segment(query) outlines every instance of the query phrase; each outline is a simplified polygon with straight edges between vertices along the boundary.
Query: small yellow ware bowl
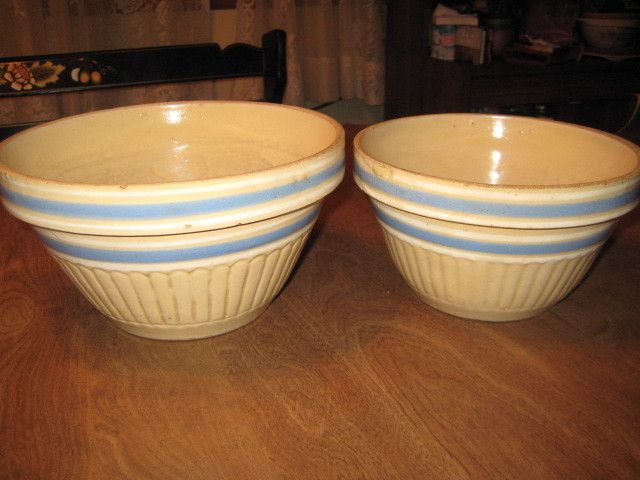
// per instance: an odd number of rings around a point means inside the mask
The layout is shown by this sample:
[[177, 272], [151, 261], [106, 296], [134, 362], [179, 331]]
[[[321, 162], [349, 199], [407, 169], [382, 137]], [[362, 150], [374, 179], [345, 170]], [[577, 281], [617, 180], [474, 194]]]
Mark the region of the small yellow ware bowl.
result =
[[443, 114], [401, 118], [374, 125], [360, 132], [354, 142], [356, 183], [371, 199], [393, 261], [403, 277], [425, 302], [438, 309], [461, 317], [491, 321], [519, 320], [536, 315], [563, 299], [583, 278], [620, 217], [637, 205], [640, 186], [640, 149], [627, 141], [600, 131], [543, 119], [469, 114]]
[[338, 185], [344, 174], [344, 131], [337, 122], [319, 113], [295, 107], [263, 103], [206, 101], [124, 107], [69, 117], [26, 130], [0, 143], [0, 186], [3, 203], [9, 212], [33, 226], [49, 251], [92, 304], [128, 332], [144, 337], [179, 340], [217, 335], [245, 325], [263, 312], [285, 283], [318, 215], [322, 199]]

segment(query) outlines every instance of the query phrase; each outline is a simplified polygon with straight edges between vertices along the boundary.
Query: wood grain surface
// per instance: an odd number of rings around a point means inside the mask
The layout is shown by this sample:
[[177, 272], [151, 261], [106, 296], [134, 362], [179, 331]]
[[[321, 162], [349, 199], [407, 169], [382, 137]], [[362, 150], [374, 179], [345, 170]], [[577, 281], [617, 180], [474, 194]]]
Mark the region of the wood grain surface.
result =
[[215, 338], [181, 343], [139, 339], [118, 330], [85, 300], [46, 253], [33, 232], [2, 210], [0, 217], [0, 479], [267, 479], [271, 478], [456, 479], [640, 479], [640, 217], [637, 212], [627, 216], [586, 280], [565, 300], [538, 318], [513, 323], [495, 324], [458, 319], [439, 312], [420, 302], [394, 269], [367, 199], [354, 185], [350, 172], [340, 188], [330, 197], [292, 278], [264, 315], [247, 327]]

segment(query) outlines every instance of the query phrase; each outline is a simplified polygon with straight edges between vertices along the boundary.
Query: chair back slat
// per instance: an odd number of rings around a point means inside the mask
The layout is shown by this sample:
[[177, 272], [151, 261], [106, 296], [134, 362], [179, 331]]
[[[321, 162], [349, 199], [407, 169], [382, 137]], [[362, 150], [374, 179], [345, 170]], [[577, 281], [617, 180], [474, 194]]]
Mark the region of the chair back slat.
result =
[[[231, 44], [223, 49], [216, 43], [102, 51], [81, 52], [35, 56], [8, 57], [0, 58], [0, 99], [29, 95], [52, 94], [109, 88], [127, 87], [141, 85], [183, 82], [240, 77], [263, 77], [264, 101], [281, 103], [286, 83], [286, 34], [279, 29], [264, 34], [261, 47], [241, 43]], [[24, 128], [34, 124], [0, 126], [0, 140]]]

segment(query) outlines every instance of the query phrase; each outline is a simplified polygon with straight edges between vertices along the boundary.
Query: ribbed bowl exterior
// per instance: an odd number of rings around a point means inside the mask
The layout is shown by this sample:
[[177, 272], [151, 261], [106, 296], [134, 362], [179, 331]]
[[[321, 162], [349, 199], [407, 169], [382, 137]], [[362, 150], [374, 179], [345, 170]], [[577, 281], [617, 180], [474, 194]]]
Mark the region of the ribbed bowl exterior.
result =
[[279, 292], [293, 269], [318, 214], [320, 204], [274, 219], [229, 229], [169, 236], [123, 237], [96, 237], [63, 233], [42, 229], [37, 230], [50, 252], [70, 278], [96, 308], [116, 321], [121, 328], [140, 336], [162, 339], [190, 339], [220, 334], [246, 324], [261, 314]]
[[374, 200], [375, 209], [390, 254], [396, 267], [411, 288], [416, 291], [423, 301], [437, 309], [462, 317], [488, 321], [511, 321], [535, 316], [558, 302], [574, 289], [585, 276], [616, 222], [608, 222], [592, 226], [534, 231], [481, 227], [430, 219], [389, 207]]

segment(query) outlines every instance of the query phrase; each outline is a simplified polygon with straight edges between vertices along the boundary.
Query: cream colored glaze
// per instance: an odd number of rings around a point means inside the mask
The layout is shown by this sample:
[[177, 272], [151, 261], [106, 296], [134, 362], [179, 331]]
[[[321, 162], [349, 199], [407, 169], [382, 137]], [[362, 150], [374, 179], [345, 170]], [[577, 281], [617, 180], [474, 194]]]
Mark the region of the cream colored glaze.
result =
[[335, 127], [324, 119], [295, 108], [256, 103], [199, 102], [187, 104], [162, 105], [110, 110], [68, 118], [28, 130], [0, 145], [0, 162], [19, 173], [48, 180], [88, 184], [146, 184], [200, 180], [248, 173], [286, 164], [317, 153], [331, 146], [336, 137]]
[[434, 177], [465, 182], [522, 186], [572, 184], [603, 181], [628, 174], [638, 167], [638, 155], [631, 146], [609, 135], [582, 127], [523, 117], [507, 117], [454, 114], [403, 118], [382, 123], [368, 131], [361, 139], [361, 148], [372, 158], [395, 167]]

